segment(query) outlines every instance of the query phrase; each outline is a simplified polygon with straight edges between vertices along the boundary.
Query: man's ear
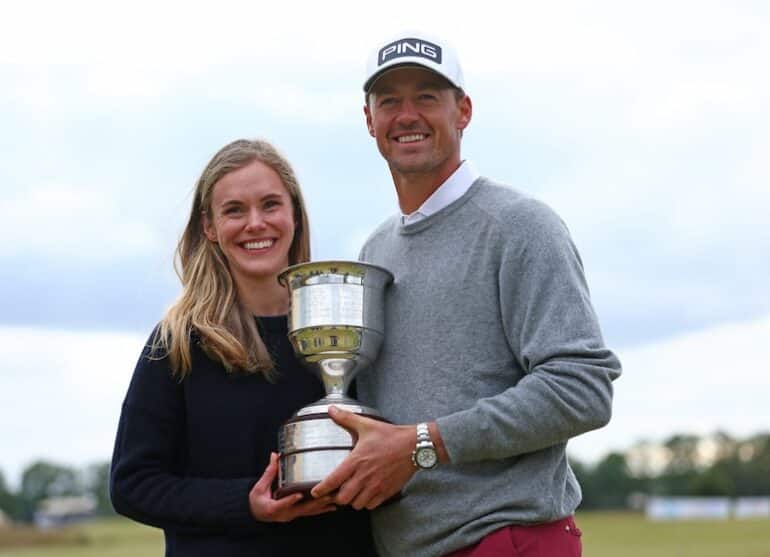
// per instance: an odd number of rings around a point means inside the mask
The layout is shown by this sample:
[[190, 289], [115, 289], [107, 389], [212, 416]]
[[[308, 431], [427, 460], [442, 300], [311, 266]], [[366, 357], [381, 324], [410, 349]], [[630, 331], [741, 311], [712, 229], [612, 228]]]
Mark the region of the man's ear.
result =
[[375, 137], [375, 133], [372, 121], [371, 113], [368, 105], [364, 105], [363, 109], [366, 117], [366, 122], [367, 128], [371, 137]]
[[465, 95], [463, 98], [458, 101], [458, 106], [460, 114], [458, 121], [458, 130], [462, 131], [468, 126], [472, 118], [472, 102], [469, 96]]
[[217, 236], [215, 228], [212, 223], [206, 211], [203, 211], [201, 214], [202, 221], [204, 234], [205, 234], [209, 241], [217, 243]]

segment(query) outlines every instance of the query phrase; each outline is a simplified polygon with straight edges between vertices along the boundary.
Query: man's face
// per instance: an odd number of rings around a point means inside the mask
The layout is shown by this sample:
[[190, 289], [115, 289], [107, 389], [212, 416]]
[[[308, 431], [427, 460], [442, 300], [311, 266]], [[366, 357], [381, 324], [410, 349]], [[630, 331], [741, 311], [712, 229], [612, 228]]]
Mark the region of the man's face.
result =
[[461, 133], [471, 120], [471, 101], [466, 95], [458, 101], [455, 91], [447, 81], [436, 73], [417, 67], [403, 67], [388, 72], [377, 80], [370, 91], [368, 104], [364, 108], [369, 133], [376, 139], [379, 151], [389, 164], [392, 172], [400, 174], [435, 174], [440, 184], [460, 165], [460, 145]]

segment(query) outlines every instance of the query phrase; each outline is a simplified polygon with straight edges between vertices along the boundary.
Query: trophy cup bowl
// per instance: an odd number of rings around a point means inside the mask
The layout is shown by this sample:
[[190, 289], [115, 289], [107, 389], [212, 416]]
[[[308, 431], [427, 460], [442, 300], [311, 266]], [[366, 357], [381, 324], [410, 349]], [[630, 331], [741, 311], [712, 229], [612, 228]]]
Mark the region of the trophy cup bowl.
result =
[[393, 275], [384, 268], [355, 261], [321, 261], [295, 265], [283, 270], [278, 280], [288, 288], [290, 296], [288, 327], [290, 341], [299, 360], [319, 377], [326, 392], [325, 397], [297, 411], [280, 429], [278, 443], [280, 455], [276, 499], [299, 491], [308, 497], [311, 489], [337, 467], [351, 451], [355, 443], [353, 436], [329, 417], [328, 409], [331, 405], [372, 418], [386, 421], [377, 410], [363, 405], [346, 394], [352, 379], [376, 358], [383, 340], [385, 289], [393, 280]]

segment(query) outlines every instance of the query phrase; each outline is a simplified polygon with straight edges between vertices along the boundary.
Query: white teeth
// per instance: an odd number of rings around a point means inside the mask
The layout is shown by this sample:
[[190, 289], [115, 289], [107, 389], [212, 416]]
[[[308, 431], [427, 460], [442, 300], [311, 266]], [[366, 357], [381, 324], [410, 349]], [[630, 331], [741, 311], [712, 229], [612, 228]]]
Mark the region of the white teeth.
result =
[[426, 136], [423, 134], [410, 134], [412, 135], [401, 136], [396, 139], [400, 143], [405, 143], [419, 141], [423, 140]]
[[274, 240], [271, 239], [267, 240], [247, 242], [243, 245], [247, 249], [261, 249], [269, 247], [273, 245]]

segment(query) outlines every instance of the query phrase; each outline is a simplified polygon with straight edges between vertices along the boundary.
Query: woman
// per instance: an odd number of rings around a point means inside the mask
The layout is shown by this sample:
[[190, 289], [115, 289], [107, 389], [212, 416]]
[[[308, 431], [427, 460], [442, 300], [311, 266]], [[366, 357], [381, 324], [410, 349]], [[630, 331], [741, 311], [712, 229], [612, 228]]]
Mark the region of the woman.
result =
[[278, 273], [288, 265], [310, 260], [308, 222], [298, 183], [288, 162], [265, 141], [238, 140], [222, 148], [206, 166], [197, 184], [190, 217], [176, 251], [183, 292], [155, 330], [140, 358], [124, 401], [114, 451], [110, 484], [112, 503], [119, 513], [165, 530], [166, 556], [240, 556], [325, 554], [358, 556], [372, 554], [367, 514], [335, 508], [330, 498], [302, 501], [299, 493], [274, 501], [270, 488], [277, 475], [277, 431], [295, 410], [324, 395], [320, 382], [300, 366], [287, 339], [288, 292], [277, 280]]

